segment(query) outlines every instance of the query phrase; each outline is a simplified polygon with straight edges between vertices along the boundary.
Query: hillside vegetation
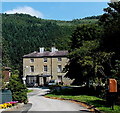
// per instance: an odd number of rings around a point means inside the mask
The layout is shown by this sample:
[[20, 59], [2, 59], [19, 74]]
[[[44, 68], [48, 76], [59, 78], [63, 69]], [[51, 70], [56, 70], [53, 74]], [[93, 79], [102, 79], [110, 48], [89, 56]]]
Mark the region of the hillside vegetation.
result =
[[86, 24], [95, 23], [97, 22], [97, 19], [77, 19], [70, 21], [51, 20], [47, 20], [34, 17], [24, 14], [2, 14], [2, 28], [3, 34], [2, 32], [3, 50], [3, 65], [12, 67], [14, 69], [22, 69], [22, 56], [29, 53], [34, 51], [38, 51], [39, 47], [44, 47], [48, 49], [48, 51], [51, 46], [56, 46], [59, 50], [68, 49], [68, 45], [70, 41], [70, 37], [76, 27], [82, 24]]

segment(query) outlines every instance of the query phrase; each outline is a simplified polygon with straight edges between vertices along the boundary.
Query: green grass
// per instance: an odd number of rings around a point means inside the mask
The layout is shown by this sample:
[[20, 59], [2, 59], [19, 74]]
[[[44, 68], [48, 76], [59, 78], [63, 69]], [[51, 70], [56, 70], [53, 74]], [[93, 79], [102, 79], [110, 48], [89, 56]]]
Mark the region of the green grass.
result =
[[116, 105], [114, 106], [114, 110], [110, 109], [112, 108], [106, 107], [105, 106], [105, 101], [103, 99], [93, 96], [82, 95], [74, 96], [62, 95], [48, 94], [45, 96], [51, 97], [55, 97], [69, 99], [77, 100], [83, 102], [87, 103], [91, 105], [93, 105], [100, 110], [106, 113], [120, 113], [120, 106]]
[[34, 90], [28, 90], [27, 93], [29, 93], [33, 91]]
[[110, 110], [112, 109], [108, 107], [100, 107], [97, 109], [101, 109], [100, 110], [105, 112], [106, 113], [120, 113], [120, 106], [116, 105], [114, 106], [114, 110]]

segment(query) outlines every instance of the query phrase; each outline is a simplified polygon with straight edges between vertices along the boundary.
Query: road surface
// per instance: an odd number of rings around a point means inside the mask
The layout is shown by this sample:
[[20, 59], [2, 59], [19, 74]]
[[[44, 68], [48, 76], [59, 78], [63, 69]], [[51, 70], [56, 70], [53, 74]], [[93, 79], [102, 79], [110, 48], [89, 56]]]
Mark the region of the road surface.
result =
[[87, 109], [84, 107], [78, 104], [73, 103], [69, 101], [64, 100], [60, 100], [45, 98], [43, 95], [47, 93], [49, 90], [50, 89], [42, 88], [29, 88], [33, 90], [33, 92], [29, 93], [28, 96], [29, 103], [32, 103], [32, 107], [28, 110], [31, 111], [82, 111], [79, 113], [88, 113], [88, 109]]
[[48, 111], [50, 113], [51, 110], [51, 113], [53, 113], [53, 111], [55, 112], [56, 110], [56, 113], [60, 111], [63, 113], [64, 110], [65, 112], [66, 113], [66, 111], [72, 111], [72, 113], [88, 113], [89, 111], [89, 110], [82, 106], [78, 104], [70, 102], [71, 101], [62, 100], [60, 100], [45, 98], [44, 95], [49, 92], [49, 89], [45, 88], [28, 88], [33, 90], [33, 92], [28, 93], [28, 97], [29, 103], [24, 105], [24, 106], [18, 109], [16, 109], [12, 111], [2, 111], [2, 113], [34, 113], [36, 110], [36, 113], [38, 113], [46, 111], [46, 112]]

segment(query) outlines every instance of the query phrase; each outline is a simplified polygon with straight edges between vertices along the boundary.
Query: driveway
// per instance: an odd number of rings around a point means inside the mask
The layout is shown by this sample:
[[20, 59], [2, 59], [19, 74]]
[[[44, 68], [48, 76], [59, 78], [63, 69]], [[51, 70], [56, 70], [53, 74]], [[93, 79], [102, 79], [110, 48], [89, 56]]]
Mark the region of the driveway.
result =
[[28, 96], [29, 103], [32, 103], [32, 107], [28, 110], [31, 111], [80, 111], [82, 113], [88, 113], [88, 109], [87, 109], [84, 107], [78, 104], [73, 103], [65, 100], [60, 100], [45, 98], [43, 95], [47, 93], [48, 91], [49, 93], [49, 89], [45, 88], [29, 88], [33, 90], [33, 92], [29, 93]]

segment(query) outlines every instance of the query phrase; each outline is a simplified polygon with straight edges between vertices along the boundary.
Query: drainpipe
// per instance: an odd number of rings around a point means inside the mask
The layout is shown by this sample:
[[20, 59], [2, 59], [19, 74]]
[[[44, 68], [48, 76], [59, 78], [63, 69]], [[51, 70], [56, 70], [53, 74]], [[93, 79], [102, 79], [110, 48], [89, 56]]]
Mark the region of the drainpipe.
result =
[[53, 76], [52, 73], [52, 56], [51, 58], [51, 80]]

